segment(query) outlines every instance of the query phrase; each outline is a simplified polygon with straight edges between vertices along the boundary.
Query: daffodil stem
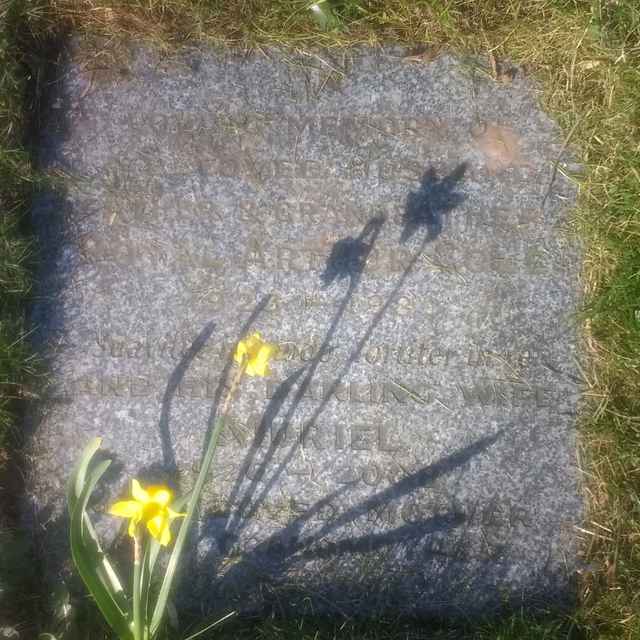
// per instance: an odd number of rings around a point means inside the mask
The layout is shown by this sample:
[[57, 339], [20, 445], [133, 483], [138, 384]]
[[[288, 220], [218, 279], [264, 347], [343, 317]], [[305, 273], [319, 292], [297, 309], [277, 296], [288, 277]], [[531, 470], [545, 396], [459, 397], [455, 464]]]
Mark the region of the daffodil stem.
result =
[[247, 357], [244, 356], [241, 366], [239, 366], [234, 377], [224, 402], [221, 409], [221, 416], [226, 418], [232, 401], [236, 394], [247, 366]]
[[[215, 420], [202, 462], [201, 467], [194, 486], [185, 517], [180, 527], [156, 601], [149, 628], [150, 637], [155, 638], [163, 621], [170, 591], [192, 523], [197, 511], [198, 506], [214, 457], [219, 437], [223, 429], [231, 403], [236, 394], [247, 366], [246, 356], [235, 374], [219, 415]], [[136, 635], [133, 640], [139, 640]]]
[[185, 517], [180, 527], [157, 598], [150, 626], [150, 638], [155, 638], [160, 628], [165, 614], [168, 596], [180, 562], [182, 552], [188, 536], [208, 474], [212, 464], [219, 437], [225, 423], [225, 416], [220, 416], [215, 421], [213, 429], [207, 445], [207, 449], [191, 496]]
[[134, 538], [134, 557], [133, 588], [132, 592], [133, 600], [133, 630], [134, 640], [144, 640], [144, 622], [142, 614], [141, 599], [142, 556], [140, 531], [136, 531]]

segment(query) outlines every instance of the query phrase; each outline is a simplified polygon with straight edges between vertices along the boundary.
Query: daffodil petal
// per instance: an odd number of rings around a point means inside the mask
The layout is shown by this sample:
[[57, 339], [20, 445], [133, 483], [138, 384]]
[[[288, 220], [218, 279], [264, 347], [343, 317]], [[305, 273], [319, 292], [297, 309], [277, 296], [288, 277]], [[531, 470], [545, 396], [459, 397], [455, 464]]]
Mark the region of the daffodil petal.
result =
[[259, 334], [256, 333], [242, 340], [238, 343], [234, 357], [234, 359], [238, 364], [242, 364], [245, 358], [250, 361], [254, 357], [254, 353], [259, 346], [260, 340]]
[[264, 377], [269, 375], [270, 370], [266, 362], [253, 361], [250, 366], [247, 367], [247, 375], [252, 376]]
[[162, 514], [159, 514], [154, 517], [148, 520], [146, 524], [150, 534], [155, 538], [159, 539], [162, 530], [165, 523], [165, 519]]
[[234, 359], [236, 363], [241, 364], [243, 360], [247, 353], [246, 345], [244, 341], [240, 341], [238, 344], [234, 355]]
[[246, 348], [248, 357], [251, 359], [255, 358], [263, 343], [260, 333], [257, 332], [252, 335], [246, 340]]
[[173, 499], [173, 493], [169, 488], [163, 485], [153, 485], [144, 489], [137, 480], [132, 479], [131, 489], [133, 500], [120, 501], [113, 504], [109, 509], [109, 513], [115, 516], [129, 518], [128, 532], [131, 537], [138, 535], [138, 527], [141, 523], [146, 524], [149, 533], [165, 547], [171, 540], [171, 533], [168, 524], [173, 519], [187, 515], [175, 512], [169, 506]]
[[135, 518], [130, 520], [128, 528], [128, 533], [131, 538], [135, 537], [136, 533], [137, 526], [140, 520]]
[[277, 350], [275, 345], [264, 343], [259, 350], [252, 364], [252, 369], [254, 374], [263, 377], [269, 375], [270, 372], [269, 363], [271, 359], [275, 354]]
[[142, 510], [142, 506], [139, 502], [131, 500], [132, 501], [122, 501], [114, 503], [110, 508], [108, 512], [111, 515], [126, 518], [139, 518]]
[[270, 374], [269, 362], [278, 352], [278, 348], [276, 345], [263, 341], [260, 332], [255, 333], [240, 341], [237, 346], [234, 358], [240, 364], [246, 363], [246, 375], [263, 377]]
[[256, 360], [259, 365], [268, 364], [270, 360], [275, 354], [277, 350], [275, 346], [267, 343], [265, 343], [260, 349], [257, 355]]
[[159, 505], [163, 507], [167, 507], [171, 503], [173, 499], [173, 493], [167, 487], [163, 486], [151, 486], [147, 488], [147, 492], [149, 496], [150, 501]]
[[140, 502], [144, 504], [148, 503], [150, 500], [149, 494], [144, 490], [140, 484], [136, 479], [132, 479], [131, 483], [132, 485], [132, 496], [135, 500]]
[[166, 546], [170, 543], [172, 538], [170, 529], [168, 525], [162, 530], [161, 535], [159, 541], [162, 546]]
[[162, 542], [164, 529], [168, 529], [168, 518], [163, 514], [161, 513], [148, 520], [147, 525], [149, 533], [163, 545], [168, 544]]

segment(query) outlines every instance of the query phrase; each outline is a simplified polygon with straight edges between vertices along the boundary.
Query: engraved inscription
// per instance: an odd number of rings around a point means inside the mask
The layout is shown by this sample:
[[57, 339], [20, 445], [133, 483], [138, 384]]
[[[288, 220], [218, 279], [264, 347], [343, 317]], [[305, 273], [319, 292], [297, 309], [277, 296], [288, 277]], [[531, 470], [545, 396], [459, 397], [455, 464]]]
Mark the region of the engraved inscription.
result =
[[[348, 616], [408, 615], [438, 615], [437, 606], [474, 615], [522, 599], [524, 593], [551, 593], [575, 568], [564, 522], [574, 523], [574, 459], [570, 435], [579, 393], [575, 346], [575, 254], [564, 234], [562, 203], [572, 201], [572, 189], [563, 172], [550, 170], [568, 154], [521, 77], [507, 88], [482, 79], [445, 53], [431, 64], [393, 49], [242, 53], [196, 48], [161, 57], [141, 46], [123, 52], [125, 75], [94, 80], [91, 61], [67, 59], [60, 82], [53, 83], [64, 117], [44, 128], [47, 172], [72, 176], [62, 191], [35, 204], [34, 218], [43, 230], [43, 272], [33, 311], [54, 374], [37, 395], [46, 407], [33, 437], [33, 503], [48, 521], [62, 515], [61, 470], [70, 468], [88, 437], [101, 436], [106, 455], [115, 461], [97, 509], [126, 493], [127, 478], [166, 483], [180, 496], [191, 492], [216, 420], [228, 406], [193, 533], [200, 562], [184, 596], [202, 608], [269, 610], [272, 603], [323, 616], [328, 605]], [[237, 369], [232, 354], [239, 338], [256, 331], [280, 347], [268, 378], [244, 376], [230, 405], [224, 401]], [[507, 150], [517, 161], [496, 164], [485, 138], [499, 130], [509, 132]]]

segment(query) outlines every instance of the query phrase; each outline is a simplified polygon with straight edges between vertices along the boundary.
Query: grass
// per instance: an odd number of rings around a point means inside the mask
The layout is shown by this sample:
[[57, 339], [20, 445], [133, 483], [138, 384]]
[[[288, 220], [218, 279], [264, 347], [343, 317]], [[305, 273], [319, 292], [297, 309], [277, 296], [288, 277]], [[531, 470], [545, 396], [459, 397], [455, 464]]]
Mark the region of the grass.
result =
[[15, 400], [19, 397], [23, 377], [31, 370], [31, 362], [23, 336], [26, 328], [24, 317], [24, 302], [31, 287], [29, 264], [32, 243], [24, 232], [23, 221], [28, 202], [32, 175], [28, 155], [21, 145], [24, 120], [22, 113], [21, 97], [24, 93], [25, 82], [19, 71], [17, 60], [13, 54], [9, 34], [4, 30], [0, 36], [0, 213], [0, 296], [1, 304], [0, 333], [0, 444], [13, 424]]
[[[20, 390], [35, 370], [25, 342], [24, 308], [29, 296], [31, 243], [24, 215], [35, 178], [25, 146], [28, 114], [33, 112], [28, 90], [39, 86], [44, 55], [51, 37], [66, 30], [141, 38], [167, 49], [195, 39], [217, 44], [251, 46], [273, 45], [338, 47], [394, 41], [411, 42], [433, 51], [445, 47], [483, 57], [488, 73], [509, 58], [540, 78], [544, 107], [558, 119], [586, 166], [574, 222], [585, 244], [583, 275], [585, 302], [583, 317], [585, 351], [589, 357], [584, 373], [588, 385], [587, 404], [581, 430], [581, 455], [589, 513], [583, 530], [586, 568], [581, 578], [581, 602], [571, 621], [554, 619], [535, 622], [518, 615], [500, 623], [466, 632], [467, 637], [490, 640], [525, 638], [567, 638], [570, 627], [576, 637], [621, 640], [640, 639], [640, 4], [635, 0], [348, 0], [332, 3], [323, 20], [315, 19], [306, 2], [279, 0], [32, 0], [0, 1], [0, 19], [5, 26], [0, 37], [0, 442], [6, 443], [21, 408]], [[230, 627], [222, 636], [268, 638], [417, 638], [419, 632], [384, 623], [335, 629], [310, 621], [296, 621], [294, 629], [272, 620], [248, 627]]]
[[5, 9], [0, 9], [0, 621], [9, 620], [16, 612], [15, 602], [23, 602], [28, 598], [31, 585], [27, 547], [14, 530], [17, 515], [13, 498], [16, 491], [14, 458], [6, 453], [18, 443], [15, 425], [25, 382], [33, 371], [33, 360], [24, 337], [26, 333], [25, 304], [31, 287], [30, 264], [32, 245], [24, 220], [28, 205], [32, 173], [28, 155], [22, 144], [24, 125], [22, 102], [26, 83], [13, 50], [11, 35], [6, 27], [9, 17]]
[[392, 620], [380, 621], [374, 624], [368, 623], [350, 623], [333, 625], [321, 620], [301, 620], [297, 621], [263, 620], [253, 625], [245, 623], [234, 624], [230, 623], [215, 636], [221, 640], [247, 640], [251, 639], [270, 640], [353, 640], [523, 640], [551, 640], [571, 638], [570, 626], [563, 621], [552, 620], [544, 621], [534, 621], [529, 618], [517, 615], [496, 624], [479, 625], [472, 629], [468, 628], [446, 629], [436, 627], [430, 628], [416, 625], [404, 624]]

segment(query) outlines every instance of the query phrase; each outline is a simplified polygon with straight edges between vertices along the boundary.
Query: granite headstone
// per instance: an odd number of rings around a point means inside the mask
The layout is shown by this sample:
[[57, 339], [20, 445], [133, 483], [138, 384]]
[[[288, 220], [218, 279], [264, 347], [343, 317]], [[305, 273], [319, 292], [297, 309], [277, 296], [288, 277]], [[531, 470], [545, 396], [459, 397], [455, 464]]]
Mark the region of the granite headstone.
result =
[[203, 503], [184, 591], [199, 608], [352, 614], [471, 615], [509, 604], [532, 606], [571, 601], [577, 556], [574, 528], [582, 513], [574, 431], [580, 391], [576, 361], [579, 250], [566, 231], [568, 212], [575, 198], [558, 126], [540, 109], [535, 85], [516, 69], [506, 84], [477, 73], [478, 65], [445, 54], [429, 62], [398, 48], [254, 53], [192, 49], [167, 56], [132, 43], [97, 57], [72, 42], [59, 67], [40, 141], [40, 164], [59, 184], [33, 205], [43, 258], [33, 316], [37, 342], [48, 357], [50, 381], [35, 412], [29, 485], [34, 530], [53, 547], [48, 572], [57, 572], [65, 555], [63, 486], [70, 468], [89, 439], [99, 434], [115, 469], [97, 496], [96, 520], [108, 540], [120, 524], [99, 510], [126, 491], [129, 478], [169, 482], [181, 493], [192, 487], [207, 431], [233, 369], [228, 353], [239, 337], [256, 330], [283, 347], [270, 379], [247, 379], [231, 412]]

